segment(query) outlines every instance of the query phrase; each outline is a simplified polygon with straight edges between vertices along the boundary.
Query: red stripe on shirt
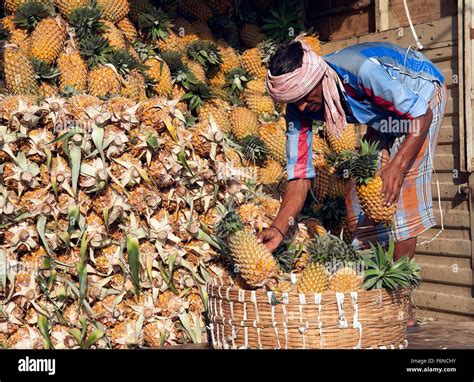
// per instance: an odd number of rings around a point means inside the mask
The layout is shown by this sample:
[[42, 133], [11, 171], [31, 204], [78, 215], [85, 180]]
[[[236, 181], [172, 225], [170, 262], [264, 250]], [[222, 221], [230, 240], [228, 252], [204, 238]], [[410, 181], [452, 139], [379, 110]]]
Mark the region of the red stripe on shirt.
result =
[[379, 96], [375, 96], [370, 88], [365, 88], [364, 86], [364, 89], [365, 93], [369, 96], [374, 104], [380, 107], [390, 111], [405, 119], [414, 119], [414, 118], [410, 113], [406, 112], [406, 113], [399, 110], [395, 108], [393, 102], [387, 100]]
[[308, 150], [307, 135], [310, 128], [310, 121], [306, 118], [301, 118], [300, 122], [301, 126], [298, 138], [298, 150], [297, 161], [295, 165], [294, 172], [294, 178], [302, 178], [306, 177], [308, 157]]

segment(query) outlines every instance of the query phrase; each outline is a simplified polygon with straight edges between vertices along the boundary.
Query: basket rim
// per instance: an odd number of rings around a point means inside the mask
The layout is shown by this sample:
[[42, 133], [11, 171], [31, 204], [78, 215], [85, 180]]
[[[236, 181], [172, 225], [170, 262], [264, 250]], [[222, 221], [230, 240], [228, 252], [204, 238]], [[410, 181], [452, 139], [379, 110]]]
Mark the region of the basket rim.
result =
[[269, 295], [285, 297], [302, 298], [314, 298], [315, 295], [319, 295], [322, 297], [334, 296], [338, 294], [349, 295], [349, 296], [355, 293], [360, 296], [383, 295], [381, 294], [390, 295], [402, 295], [407, 294], [411, 291], [409, 287], [404, 288], [390, 289], [385, 288], [365, 290], [367, 289], [361, 289], [349, 292], [336, 292], [329, 290], [323, 292], [307, 293], [299, 293], [294, 291], [290, 292], [285, 292], [266, 290], [261, 288], [257, 289], [243, 289], [234, 284], [227, 283], [221, 278], [211, 277], [210, 281], [206, 282], [206, 287], [208, 290], [212, 288], [225, 288], [226, 290], [235, 292], [239, 294], [249, 294], [255, 297], [261, 297], [267, 299]]

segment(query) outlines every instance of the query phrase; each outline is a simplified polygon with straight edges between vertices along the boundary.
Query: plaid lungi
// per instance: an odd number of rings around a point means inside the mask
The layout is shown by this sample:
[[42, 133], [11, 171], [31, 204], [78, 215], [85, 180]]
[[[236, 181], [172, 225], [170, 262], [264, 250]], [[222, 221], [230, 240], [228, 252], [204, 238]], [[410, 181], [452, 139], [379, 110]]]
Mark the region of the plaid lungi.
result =
[[[353, 245], [363, 248], [368, 247], [369, 243], [387, 245], [391, 240], [402, 241], [419, 235], [436, 224], [433, 212], [431, 184], [433, 169], [433, 161], [437, 139], [446, 105], [446, 87], [436, 84], [434, 94], [430, 102], [430, 106], [433, 113], [433, 119], [426, 139], [419, 153], [405, 173], [405, 177], [400, 192], [393, 227], [387, 227], [382, 224], [375, 224], [370, 221], [361, 209], [356, 193], [355, 181], [352, 181], [346, 196], [347, 216], [349, 227], [356, 227]], [[379, 167], [383, 165], [396, 155], [405, 138], [403, 134], [390, 141], [385, 134], [377, 133], [375, 140], [379, 140], [379, 148], [383, 149], [380, 154], [379, 161]]]

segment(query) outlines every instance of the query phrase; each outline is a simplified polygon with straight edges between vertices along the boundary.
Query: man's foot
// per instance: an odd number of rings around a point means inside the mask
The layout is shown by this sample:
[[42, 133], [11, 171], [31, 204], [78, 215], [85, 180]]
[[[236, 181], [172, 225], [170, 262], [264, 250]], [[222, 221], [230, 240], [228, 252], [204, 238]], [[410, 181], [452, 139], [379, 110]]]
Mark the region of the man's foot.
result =
[[421, 329], [420, 325], [418, 324], [412, 307], [411, 304], [408, 307], [408, 311], [407, 328], [407, 332], [410, 333], [415, 333], [420, 331]]

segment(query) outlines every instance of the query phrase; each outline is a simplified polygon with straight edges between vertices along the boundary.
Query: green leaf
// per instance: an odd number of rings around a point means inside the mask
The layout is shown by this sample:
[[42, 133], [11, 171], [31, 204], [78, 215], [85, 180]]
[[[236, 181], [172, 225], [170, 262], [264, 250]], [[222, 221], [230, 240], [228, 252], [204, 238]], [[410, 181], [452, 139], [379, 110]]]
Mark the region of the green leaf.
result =
[[133, 236], [129, 235], [127, 238], [127, 250], [128, 260], [130, 267], [132, 282], [135, 288], [136, 295], [139, 296], [140, 291], [139, 268], [139, 243], [137, 238]]
[[46, 239], [45, 232], [46, 224], [47, 220], [46, 216], [42, 215], [38, 218], [36, 229], [37, 228], [38, 235], [39, 235], [42, 241], [44, 247], [49, 257], [51, 257], [51, 252], [48, 244]]
[[74, 195], [77, 195], [77, 189], [80, 172], [82, 151], [80, 146], [73, 145], [70, 152], [71, 174], [72, 172], [72, 187]]
[[41, 314], [38, 314], [38, 326], [41, 333], [45, 340], [45, 348], [48, 349], [52, 349], [54, 348], [50, 338], [49, 331], [48, 318]]
[[105, 332], [97, 328], [93, 330], [87, 339], [83, 347], [83, 349], [88, 349], [98, 341], [104, 336]]

